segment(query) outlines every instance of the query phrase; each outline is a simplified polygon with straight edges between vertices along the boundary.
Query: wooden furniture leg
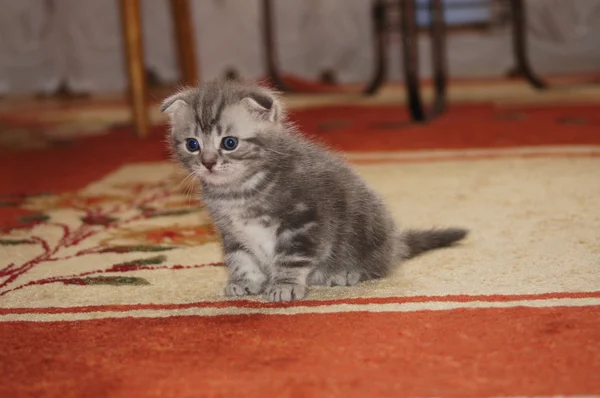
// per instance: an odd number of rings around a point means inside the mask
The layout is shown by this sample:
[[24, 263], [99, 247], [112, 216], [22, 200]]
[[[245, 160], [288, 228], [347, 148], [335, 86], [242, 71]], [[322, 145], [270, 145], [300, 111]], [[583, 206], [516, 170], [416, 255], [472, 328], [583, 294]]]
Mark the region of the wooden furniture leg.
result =
[[375, 0], [372, 10], [372, 18], [374, 27], [375, 49], [375, 71], [372, 79], [364, 90], [364, 93], [368, 95], [374, 95], [385, 82], [387, 76], [388, 60], [387, 53], [389, 37], [387, 23], [387, 9], [385, 0]]
[[135, 131], [138, 137], [142, 138], [147, 136], [148, 132], [147, 89], [144, 66], [144, 58], [142, 41], [140, 0], [120, 0], [122, 22], [126, 52], [127, 68], [129, 83], [129, 93], [131, 105], [133, 112], [133, 118]]
[[446, 32], [446, 25], [444, 17], [444, 9], [443, 0], [430, 0], [429, 6], [429, 10], [431, 21], [431, 53], [433, 68], [434, 89], [435, 93], [434, 102], [430, 112], [434, 115], [438, 115], [444, 112], [445, 108], [447, 81], [447, 67]]
[[285, 91], [291, 91], [283, 81], [279, 70], [277, 58], [275, 53], [276, 41], [274, 29], [274, 22], [272, 0], [262, 0], [263, 26], [263, 38], [265, 46], [265, 52], [267, 73], [272, 83], [278, 90]]
[[434, 99], [430, 108], [427, 112], [423, 105], [420, 88], [418, 60], [418, 33], [416, 17], [416, 7], [415, 0], [398, 0], [401, 16], [401, 27], [403, 47], [402, 49], [404, 66], [405, 83], [407, 96], [407, 104], [413, 121], [423, 122], [431, 119], [442, 113], [445, 108], [447, 78], [446, 67], [445, 32], [445, 25], [442, 0], [429, 0], [429, 8], [431, 19], [431, 26], [430, 31], [431, 37], [434, 91]]
[[526, 9], [524, 0], [509, 0], [511, 9], [512, 38], [513, 48], [513, 52], [516, 63], [517, 70], [521, 73], [527, 82], [535, 88], [540, 90], [552, 88], [561, 88], [583, 84], [598, 84], [597, 80], [573, 84], [555, 85], [550, 84], [548, 81], [540, 76], [534, 71], [529, 58], [527, 42], [527, 20]]
[[[387, 70], [387, 33], [385, 17], [386, 13], [385, 6], [385, 0], [375, 0], [373, 7], [373, 15], [375, 22], [375, 62], [376, 62], [374, 75], [362, 92], [369, 95], [376, 93], [384, 82]], [[276, 52], [276, 48], [275, 23], [273, 13], [273, 0], [262, 0], [263, 26], [263, 37], [265, 48], [265, 53], [267, 73], [271, 81], [278, 90], [285, 91], [294, 91], [284, 83], [278, 63]]]
[[193, 28], [192, 15], [189, 0], [171, 0], [171, 7], [179, 62], [183, 83], [189, 85], [198, 85], [198, 72], [197, 68]]
[[518, 72], [522, 73], [526, 80], [534, 87], [538, 89], [543, 89], [548, 88], [548, 84], [535, 73], [532, 68], [529, 59], [527, 49], [527, 41], [526, 37], [527, 31], [527, 23], [525, 7], [523, 0], [510, 0], [511, 14], [513, 51], [517, 66]]

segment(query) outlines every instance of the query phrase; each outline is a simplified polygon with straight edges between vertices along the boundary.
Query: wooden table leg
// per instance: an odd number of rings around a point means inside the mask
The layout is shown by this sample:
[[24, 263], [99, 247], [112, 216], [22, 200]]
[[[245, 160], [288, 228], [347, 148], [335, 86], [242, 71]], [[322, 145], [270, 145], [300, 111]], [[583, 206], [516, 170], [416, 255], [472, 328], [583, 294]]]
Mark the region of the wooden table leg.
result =
[[446, 26], [444, 18], [444, 8], [442, 0], [429, 0], [429, 11], [431, 19], [431, 25], [430, 29], [433, 71], [434, 93], [434, 100], [430, 112], [430, 116], [436, 116], [444, 112], [445, 108], [447, 80], [446, 37]]
[[415, 0], [398, 0], [401, 14], [401, 27], [403, 47], [402, 46], [407, 103], [412, 120], [422, 122], [435, 117], [444, 111], [445, 104], [447, 77], [446, 79], [445, 40], [445, 23], [443, 13], [443, 5], [441, 0], [429, 0], [431, 21], [431, 37], [434, 90], [434, 101], [428, 112], [424, 108], [420, 89], [418, 55], [418, 30], [416, 18], [416, 7]]
[[416, 10], [414, 0], [399, 0], [401, 17], [401, 30], [403, 47], [402, 49], [404, 68], [404, 72], [407, 101], [412, 120], [421, 121], [425, 120], [425, 116], [422, 105], [420, 90], [418, 70], [418, 35], [416, 23]]
[[283, 79], [279, 70], [276, 53], [276, 40], [274, 31], [275, 29], [274, 25], [273, 8], [272, 0], [262, 0], [263, 26], [263, 38], [265, 46], [265, 53], [267, 73], [272, 83], [278, 90], [285, 91], [290, 91], [290, 89], [283, 81]]
[[563, 88], [589, 84], [597, 85], [599, 82], [595, 79], [588, 81], [583, 81], [571, 84], [568, 83], [555, 85], [550, 83], [545, 79], [540, 76], [534, 71], [529, 58], [527, 42], [527, 17], [525, 4], [524, 0], [510, 0], [511, 13], [513, 52], [517, 65], [517, 71], [522, 74], [526, 81], [535, 88], [540, 90], [552, 88]]
[[523, 0], [510, 0], [512, 28], [513, 50], [515, 59], [517, 63], [518, 72], [522, 73], [526, 80], [534, 87], [538, 89], [543, 89], [548, 88], [548, 84], [533, 71], [528, 55], [526, 33], [527, 35], [527, 23], [525, 7]]
[[376, 0], [373, 6], [372, 13], [372, 18], [374, 26], [375, 52], [375, 67], [374, 74], [371, 80], [367, 85], [363, 92], [367, 95], [374, 95], [384, 83], [387, 77], [388, 61], [387, 52], [389, 39], [387, 17], [387, 8], [385, 0]]
[[199, 83], [195, 49], [194, 33], [191, 9], [189, 0], [171, 0], [171, 5], [179, 63], [183, 83], [190, 85], [196, 85]]
[[142, 41], [141, 18], [140, 0], [120, 0], [121, 13], [126, 53], [127, 67], [129, 83], [129, 93], [132, 110], [135, 131], [138, 137], [142, 138], [147, 136], [148, 130], [147, 91], [144, 66], [144, 58]]
[[[387, 30], [385, 18], [386, 13], [385, 6], [385, 0], [376, 0], [374, 4], [373, 13], [375, 25], [375, 69], [374, 74], [371, 80], [361, 92], [368, 95], [376, 93], [381, 86], [385, 81], [387, 69]], [[285, 91], [294, 91], [284, 83], [278, 63], [276, 52], [276, 46], [275, 25], [273, 13], [273, 0], [262, 0], [263, 24], [263, 37], [265, 48], [265, 53], [267, 73], [271, 81], [278, 90]]]

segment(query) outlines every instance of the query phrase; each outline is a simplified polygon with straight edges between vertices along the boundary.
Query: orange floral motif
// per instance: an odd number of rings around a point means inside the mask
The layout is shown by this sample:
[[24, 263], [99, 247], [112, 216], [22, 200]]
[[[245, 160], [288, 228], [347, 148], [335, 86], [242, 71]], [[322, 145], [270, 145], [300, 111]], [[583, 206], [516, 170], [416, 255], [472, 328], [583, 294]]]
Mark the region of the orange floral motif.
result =
[[154, 182], [148, 182], [132, 184], [133, 183], [123, 184], [115, 184], [111, 187], [120, 190], [127, 191], [132, 194], [139, 194], [146, 191], [157, 189], [169, 188], [169, 184], [164, 181], [158, 181]]
[[184, 227], [178, 226], [171, 228], [163, 227], [144, 229], [119, 229], [115, 235], [109, 239], [102, 242], [102, 244], [107, 245], [111, 242], [118, 241], [131, 241], [141, 245], [160, 245], [195, 246], [218, 241], [218, 235], [211, 223], [197, 226], [192, 226]]
[[188, 208], [192, 209], [201, 207], [199, 200], [189, 198], [181, 199], [178, 197], [174, 200], [170, 200], [165, 202], [161, 204], [161, 208], [166, 209], [174, 209]]
[[32, 197], [27, 199], [24, 205], [25, 208], [41, 212], [46, 212], [61, 209], [65, 209], [96, 210], [110, 204], [120, 204], [126, 201], [126, 197], [117, 195], [85, 195], [77, 193], [66, 193], [68, 194], [38, 196]]

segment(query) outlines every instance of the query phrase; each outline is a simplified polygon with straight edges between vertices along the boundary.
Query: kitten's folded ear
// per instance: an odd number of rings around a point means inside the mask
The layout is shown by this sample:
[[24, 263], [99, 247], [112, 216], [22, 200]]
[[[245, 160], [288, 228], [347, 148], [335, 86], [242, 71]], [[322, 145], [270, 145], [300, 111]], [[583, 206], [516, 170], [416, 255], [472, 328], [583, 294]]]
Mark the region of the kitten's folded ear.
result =
[[172, 116], [180, 109], [188, 105], [186, 100], [187, 94], [186, 92], [181, 92], [176, 94], [169, 97], [163, 101], [160, 108], [161, 112], [164, 112]]
[[169, 115], [169, 123], [171, 126], [171, 133], [182, 130], [189, 123], [191, 110], [190, 104], [192, 103], [191, 94], [193, 94], [189, 91], [183, 91], [173, 95], [164, 100], [160, 108], [161, 111]]
[[265, 120], [276, 123], [281, 122], [284, 116], [282, 106], [275, 94], [267, 92], [262, 92], [256, 91], [248, 94], [241, 102], [248, 110], [259, 118]]

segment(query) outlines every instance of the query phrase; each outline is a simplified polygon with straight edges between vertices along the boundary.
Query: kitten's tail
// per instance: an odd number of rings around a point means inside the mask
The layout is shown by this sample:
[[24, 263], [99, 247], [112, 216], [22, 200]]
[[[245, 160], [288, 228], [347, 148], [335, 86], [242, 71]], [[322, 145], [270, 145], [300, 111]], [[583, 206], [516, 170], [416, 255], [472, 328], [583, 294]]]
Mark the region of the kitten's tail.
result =
[[447, 228], [443, 229], [417, 230], [408, 230], [401, 235], [402, 242], [405, 250], [400, 251], [402, 258], [407, 259], [412, 258], [424, 252], [431, 250], [450, 246], [467, 236], [468, 230], [460, 228]]

